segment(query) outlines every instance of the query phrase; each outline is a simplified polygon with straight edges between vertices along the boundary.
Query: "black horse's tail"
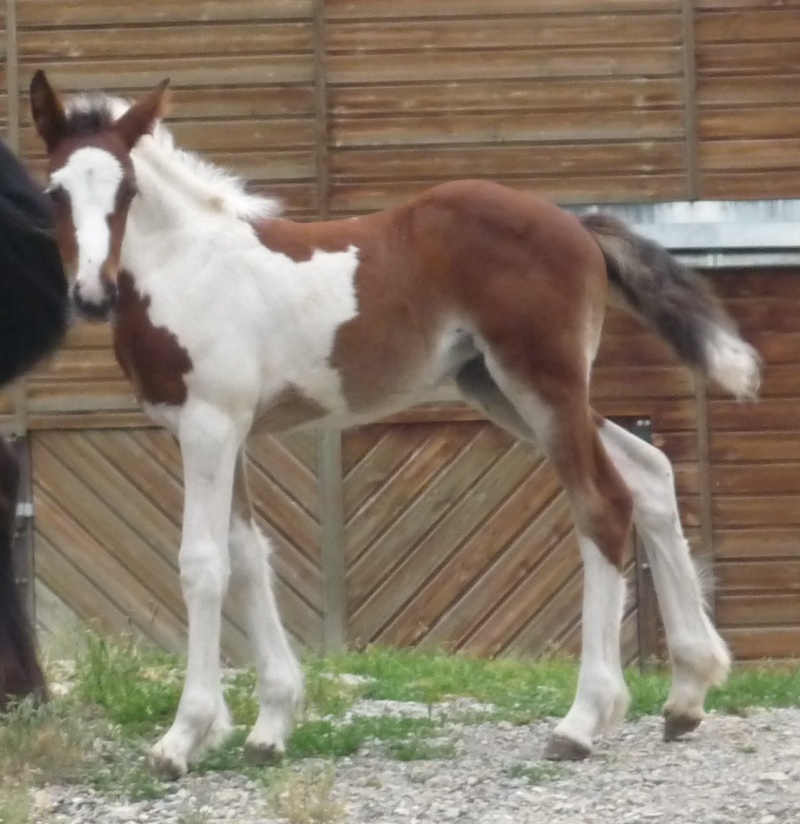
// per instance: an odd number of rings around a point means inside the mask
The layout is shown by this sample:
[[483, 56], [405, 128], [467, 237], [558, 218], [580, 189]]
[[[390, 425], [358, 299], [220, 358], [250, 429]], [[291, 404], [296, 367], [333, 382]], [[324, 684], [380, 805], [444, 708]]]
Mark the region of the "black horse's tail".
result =
[[0, 142], [0, 388], [25, 373], [59, 344], [66, 330], [68, 318], [68, 298], [67, 283], [54, 233], [50, 202], [7, 146]]
[[[69, 310], [67, 283], [55, 237], [49, 200], [6, 145], [0, 142], [0, 388], [25, 373], [59, 344], [66, 330]], [[12, 546], [18, 478], [18, 465], [7, 444], [0, 439], [0, 709], [13, 699], [30, 695], [45, 698], [45, 680], [37, 659], [32, 630], [17, 590], [13, 569]]]
[[31, 695], [39, 699], [46, 698], [45, 678], [37, 659], [33, 633], [16, 585], [12, 552], [13, 536], [19, 476], [18, 464], [7, 443], [0, 438], [0, 710], [10, 701]]

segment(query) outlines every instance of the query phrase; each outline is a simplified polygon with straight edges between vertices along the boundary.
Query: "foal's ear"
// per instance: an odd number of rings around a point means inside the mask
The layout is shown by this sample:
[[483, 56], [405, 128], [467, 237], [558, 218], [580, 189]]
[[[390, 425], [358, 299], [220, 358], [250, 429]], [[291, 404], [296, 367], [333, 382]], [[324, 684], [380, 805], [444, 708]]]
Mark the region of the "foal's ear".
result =
[[167, 87], [169, 83], [168, 77], [145, 97], [134, 104], [114, 123], [114, 128], [124, 140], [129, 149], [133, 148], [141, 137], [153, 131], [157, 120], [166, 115], [168, 100], [168, 94]]
[[33, 121], [37, 132], [46, 144], [48, 152], [52, 151], [66, 133], [66, 117], [63, 105], [58, 95], [51, 86], [44, 72], [40, 69], [36, 71], [30, 83], [29, 96]]

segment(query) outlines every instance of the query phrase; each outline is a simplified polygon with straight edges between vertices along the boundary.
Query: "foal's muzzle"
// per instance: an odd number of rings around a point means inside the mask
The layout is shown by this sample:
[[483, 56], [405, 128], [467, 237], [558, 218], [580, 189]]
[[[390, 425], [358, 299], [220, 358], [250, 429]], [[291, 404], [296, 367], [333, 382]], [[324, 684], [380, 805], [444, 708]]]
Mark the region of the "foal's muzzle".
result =
[[91, 299], [85, 296], [80, 283], [74, 283], [71, 292], [72, 304], [78, 316], [86, 320], [99, 321], [106, 320], [115, 306], [117, 298], [117, 289], [115, 284], [109, 280], [103, 279], [101, 283], [101, 292], [99, 296], [93, 295]]

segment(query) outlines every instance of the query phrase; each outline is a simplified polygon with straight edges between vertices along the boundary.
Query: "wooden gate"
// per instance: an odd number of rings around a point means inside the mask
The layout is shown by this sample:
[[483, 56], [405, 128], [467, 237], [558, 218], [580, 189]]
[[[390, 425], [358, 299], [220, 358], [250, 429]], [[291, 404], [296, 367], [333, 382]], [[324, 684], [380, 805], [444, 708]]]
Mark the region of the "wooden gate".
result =
[[[319, 468], [326, 442], [314, 434], [254, 438], [249, 450], [251, 484], [263, 528], [272, 537], [279, 603], [288, 628], [302, 645], [322, 649], [327, 627], [342, 624], [341, 640], [355, 646], [378, 643], [462, 649], [484, 655], [538, 653], [557, 648], [577, 652], [581, 583], [580, 563], [567, 502], [551, 467], [538, 453], [460, 406], [419, 411], [417, 419], [364, 427], [343, 435], [341, 450], [341, 512], [343, 543], [329, 550], [328, 572], [336, 581], [339, 566], [345, 591], [330, 597], [320, 549], [331, 513], [320, 513]], [[40, 585], [84, 620], [109, 633], [132, 632], [175, 650], [183, 648], [186, 625], [176, 566], [182, 496], [179, 455], [170, 435], [155, 429], [37, 432], [31, 441], [35, 483], [36, 564]], [[226, 657], [237, 662], [247, 660], [246, 641], [236, 603], [228, 604], [222, 639]], [[625, 660], [638, 656], [636, 597], [625, 616]], [[631, 573], [632, 591], [637, 592], [637, 576]]]

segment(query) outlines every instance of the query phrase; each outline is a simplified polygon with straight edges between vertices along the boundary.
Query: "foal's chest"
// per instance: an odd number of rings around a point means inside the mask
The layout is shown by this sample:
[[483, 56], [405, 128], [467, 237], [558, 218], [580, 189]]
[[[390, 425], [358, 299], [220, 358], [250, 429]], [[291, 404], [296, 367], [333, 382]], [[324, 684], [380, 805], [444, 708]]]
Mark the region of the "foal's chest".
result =
[[167, 328], [153, 324], [150, 314], [150, 297], [142, 296], [136, 289], [132, 277], [127, 271], [120, 271], [118, 283], [118, 299], [113, 338], [115, 355], [126, 376], [131, 382], [137, 397], [140, 401], [157, 405], [180, 406], [185, 402], [187, 393], [185, 377], [193, 365], [188, 352], [180, 343], [176, 335]]

